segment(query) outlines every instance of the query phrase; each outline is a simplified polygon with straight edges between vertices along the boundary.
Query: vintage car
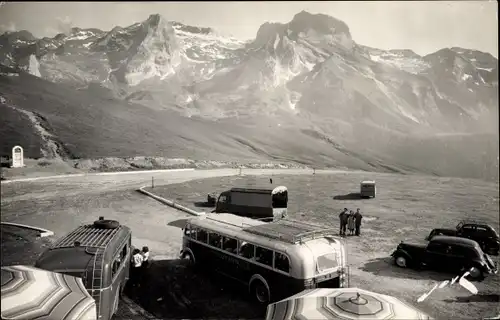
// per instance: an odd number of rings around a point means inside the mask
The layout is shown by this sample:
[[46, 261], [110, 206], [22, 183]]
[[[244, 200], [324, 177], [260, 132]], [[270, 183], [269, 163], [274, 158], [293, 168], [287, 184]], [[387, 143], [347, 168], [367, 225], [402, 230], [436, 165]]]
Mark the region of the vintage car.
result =
[[410, 267], [418, 269], [423, 267], [439, 271], [461, 273], [467, 271], [471, 272], [469, 278], [479, 281], [483, 280], [488, 274], [495, 274], [499, 271], [496, 263], [486, 254], [482, 250], [477, 242], [473, 240], [458, 237], [448, 236], [434, 236], [429, 242], [415, 243], [407, 243], [402, 241], [397, 248], [392, 254], [396, 265], [402, 268]]
[[467, 238], [478, 242], [482, 250], [488, 254], [493, 255], [498, 255], [500, 250], [500, 239], [498, 234], [495, 229], [485, 222], [474, 220], [463, 220], [453, 229], [442, 229], [440, 228], [432, 230], [426, 240], [430, 240], [437, 235], [456, 236], [455, 237]]

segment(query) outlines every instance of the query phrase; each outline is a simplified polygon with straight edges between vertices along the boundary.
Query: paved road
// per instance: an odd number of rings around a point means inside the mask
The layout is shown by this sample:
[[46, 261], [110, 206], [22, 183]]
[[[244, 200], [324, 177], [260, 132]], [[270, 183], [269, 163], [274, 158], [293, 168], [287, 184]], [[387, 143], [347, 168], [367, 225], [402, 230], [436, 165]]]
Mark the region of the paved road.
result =
[[[172, 259], [177, 257], [181, 244], [181, 230], [166, 225], [171, 221], [185, 217], [185, 214], [162, 204], [137, 192], [137, 188], [151, 183], [151, 177], [154, 177], [155, 185], [179, 183], [194, 179], [234, 175], [240, 171], [236, 169], [219, 169], [217, 170], [205, 170], [170, 172], [154, 172], [107, 175], [96, 175], [55, 177], [36, 180], [11, 182], [6, 184], [2, 183], [1, 192], [1, 203], [2, 221], [36, 226], [54, 231], [56, 238], [70, 231], [83, 223], [90, 223], [102, 215], [107, 219], [115, 219], [130, 227], [133, 233], [133, 242], [135, 246], [149, 245], [154, 260]], [[274, 170], [244, 169], [243, 174], [261, 175], [286, 173], [291, 174], [311, 174], [311, 170], [290, 169], [284, 170]], [[120, 311], [121, 318], [125, 319], [140, 313], [140, 309], [126, 302]], [[342, 172], [346, 171], [317, 171], [316, 174]]]

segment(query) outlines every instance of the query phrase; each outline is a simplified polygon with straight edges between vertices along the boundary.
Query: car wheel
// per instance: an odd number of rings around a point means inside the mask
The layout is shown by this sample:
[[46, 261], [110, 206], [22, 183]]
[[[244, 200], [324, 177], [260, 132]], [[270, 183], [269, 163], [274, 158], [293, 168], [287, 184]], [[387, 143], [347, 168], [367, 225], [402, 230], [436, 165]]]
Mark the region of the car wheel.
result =
[[468, 278], [472, 279], [473, 280], [479, 281], [485, 278], [484, 277], [482, 270], [476, 267], [472, 267], [468, 270], [469, 274]]
[[408, 267], [408, 263], [406, 257], [399, 255], [395, 257], [395, 264], [399, 267], [403, 268], [407, 268]]

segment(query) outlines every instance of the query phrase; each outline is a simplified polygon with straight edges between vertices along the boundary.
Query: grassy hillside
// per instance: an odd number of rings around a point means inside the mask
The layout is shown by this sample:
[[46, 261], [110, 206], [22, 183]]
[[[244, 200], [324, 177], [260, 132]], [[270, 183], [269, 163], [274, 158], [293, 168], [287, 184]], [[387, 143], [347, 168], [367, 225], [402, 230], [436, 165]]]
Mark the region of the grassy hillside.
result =
[[214, 121], [194, 117], [190, 118], [183, 117], [172, 111], [151, 108], [112, 98], [105, 90], [95, 90], [95, 86], [80, 91], [60, 84], [51, 83], [25, 73], [18, 76], [0, 77], [0, 91], [3, 98], [1, 123], [2, 153], [9, 154], [13, 145], [20, 144], [25, 148], [25, 157], [40, 158], [40, 148], [51, 149], [47, 154], [57, 154], [66, 159], [128, 158], [138, 156], [245, 162], [258, 161], [292, 162], [318, 167], [343, 167], [372, 171], [399, 172], [420, 172], [431, 174], [498, 179], [498, 135], [453, 137], [436, 137], [419, 138], [397, 135], [380, 129], [360, 126], [341, 137], [333, 130], [328, 136], [328, 127], [322, 131], [300, 117], [286, 116], [267, 117], [263, 115], [249, 119], [229, 119]]
[[43, 142], [39, 136], [36, 133], [31, 122], [27, 116], [11, 108], [1, 105], [0, 130], [0, 135], [2, 143], [2, 147], [1, 152], [2, 156], [8, 155], [11, 156], [12, 152], [12, 147], [19, 143], [23, 146], [25, 154], [33, 158], [37, 158], [41, 157], [41, 147]]

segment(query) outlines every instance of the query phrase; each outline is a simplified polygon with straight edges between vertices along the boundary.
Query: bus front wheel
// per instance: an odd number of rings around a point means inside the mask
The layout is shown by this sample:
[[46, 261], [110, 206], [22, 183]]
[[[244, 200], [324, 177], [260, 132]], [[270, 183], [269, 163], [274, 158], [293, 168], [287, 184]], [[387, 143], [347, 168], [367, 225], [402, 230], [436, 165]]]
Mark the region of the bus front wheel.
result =
[[194, 259], [193, 255], [189, 252], [187, 251], [182, 253], [181, 258], [182, 259], [186, 261], [188, 265], [194, 265], [195, 260]]
[[270, 300], [270, 294], [269, 290], [263, 282], [259, 280], [255, 280], [251, 285], [251, 294], [252, 292], [254, 298], [258, 303], [263, 304], [268, 304]]

